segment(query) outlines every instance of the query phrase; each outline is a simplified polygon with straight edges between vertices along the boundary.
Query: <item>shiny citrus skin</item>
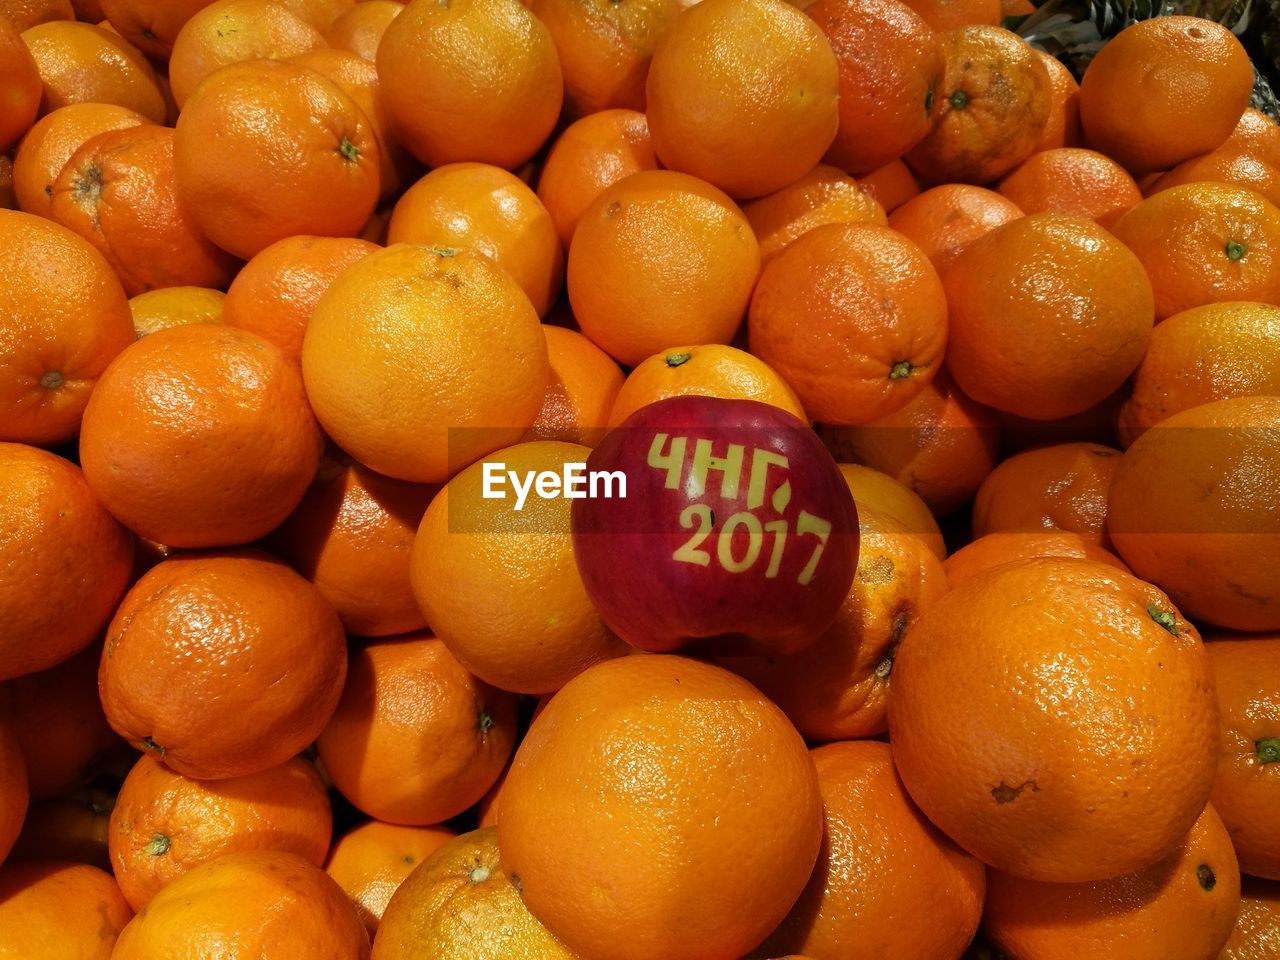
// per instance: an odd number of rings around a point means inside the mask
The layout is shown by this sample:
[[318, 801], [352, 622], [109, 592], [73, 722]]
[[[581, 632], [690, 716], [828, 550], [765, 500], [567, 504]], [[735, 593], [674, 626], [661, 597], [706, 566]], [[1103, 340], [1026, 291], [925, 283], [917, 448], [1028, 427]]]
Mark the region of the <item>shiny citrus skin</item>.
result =
[[89, 645], [110, 617], [130, 580], [133, 557], [132, 537], [96, 500], [78, 467], [54, 454], [21, 444], [0, 443], [0, 526], [6, 533], [0, 544], [0, 566], [7, 572], [0, 584], [0, 617], [6, 625], [0, 640], [0, 679], [9, 679], [53, 667]]
[[1223, 146], [1212, 152], [1183, 162], [1159, 178], [1149, 189], [1150, 195], [1178, 185], [1207, 181], [1225, 183], [1249, 189], [1263, 196], [1274, 205], [1280, 203], [1280, 168], [1264, 161], [1253, 155]]
[[628, 647], [606, 627], [589, 598], [578, 569], [570, 535], [570, 498], [533, 496], [516, 512], [511, 499], [485, 499], [485, 464], [500, 463], [518, 475], [546, 471], [561, 473], [565, 463], [584, 463], [591, 450], [575, 443], [535, 442], [505, 448], [454, 476], [428, 507], [414, 542], [411, 572], [414, 593], [428, 623], [462, 665], [488, 684], [518, 693], [549, 694], [593, 663], [626, 653]]
[[1218, 960], [1270, 960], [1280, 948], [1280, 885], [1245, 877], [1242, 883], [1240, 906], [1235, 926]]
[[609, 419], [611, 427], [620, 424], [641, 407], [672, 396], [695, 395], [754, 400], [772, 404], [805, 421], [807, 416], [796, 394], [780, 375], [757, 357], [734, 347], [717, 344], [698, 346], [674, 346], [641, 362], [628, 375], [614, 404]]
[[996, 566], [1036, 558], [1075, 558], [1109, 565], [1128, 573], [1122, 561], [1112, 553], [1099, 545], [1097, 537], [1089, 534], [1053, 529], [1040, 530], [1007, 530], [981, 535], [946, 558], [943, 564], [950, 587], [954, 588], [964, 581]]
[[[544, 24], [517, 0], [452, 0], [446, 7], [432, 0], [412, 0], [386, 29], [376, 55], [383, 97], [399, 139], [419, 160], [431, 167], [462, 161], [487, 163], [510, 169], [517, 167], [536, 153], [555, 126], [562, 104], [565, 83], [552, 36]], [[432, 103], [433, 110], [422, 110], [423, 103]]]
[[906, 485], [888, 474], [860, 464], [840, 463], [839, 467], [853, 495], [856, 504], [863, 505], [888, 516], [902, 524], [910, 535], [920, 539], [939, 560], [945, 559], [947, 552], [943, 537], [937, 522], [924, 500]]
[[110, 960], [118, 934], [131, 919], [132, 913], [109, 873], [87, 865], [52, 862], [7, 863], [0, 871], [0, 956], [30, 958], [73, 957], [77, 960]]
[[177, 286], [224, 287], [231, 281], [237, 262], [202, 235], [178, 199], [174, 169], [174, 132], [166, 127], [146, 125], [100, 134], [86, 142], [73, 154], [54, 183], [52, 217], [93, 244], [109, 262], [130, 297], [152, 289]]
[[490, 258], [518, 282], [541, 317], [559, 295], [564, 271], [564, 256], [552, 218], [534, 192], [514, 174], [495, 166], [477, 163], [455, 163], [436, 168], [408, 189], [396, 204], [389, 226], [387, 244], [412, 243], [469, 250]]
[[914, 174], [901, 159], [896, 159], [859, 179], [859, 185], [862, 190], [878, 202], [888, 214], [921, 191], [921, 187]]
[[1205, 809], [1186, 838], [1171, 855], [1130, 875], [1084, 884], [1035, 882], [989, 871], [984, 927], [998, 947], [1021, 960], [1070, 960], [1094, 954], [1126, 960], [1203, 960], [1217, 957], [1232, 929], [1240, 898], [1240, 873], [1228, 834], [1212, 805]]
[[588, 115], [570, 125], [554, 142], [544, 162], [537, 186], [537, 195], [552, 217], [561, 240], [567, 250], [580, 217], [601, 192], [630, 174], [657, 168], [645, 114], [636, 110], [614, 109]]
[[113, 728], [138, 749], [153, 753], [175, 772], [201, 779], [227, 779], [269, 769], [296, 755], [317, 736], [336, 706], [346, 673], [346, 640], [336, 615], [311, 585], [277, 560], [249, 550], [218, 553], [177, 555], [152, 567], [128, 592], [109, 628], [98, 680], [106, 715]]
[[129, 303], [135, 334], [139, 338], [169, 327], [197, 323], [222, 323], [225, 295], [222, 291], [200, 287], [179, 286], [163, 288], [140, 294], [130, 299]]
[[550, 373], [542, 408], [522, 440], [551, 440], [594, 446], [607, 432], [611, 413], [624, 382], [622, 371], [612, 358], [580, 333], [561, 327], [544, 325], [543, 330], [546, 339]]
[[180, 30], [188, 20], [203, 8], [210, 5], [211, 0], [101, 0], [102, 12], [113, 28], [130, 43], [151, 57], [167, 60]]
[[0, 792], [0, 863], [3, 863], [19, 834], [29, 805], [29, 795], [25, 759], [21, 744], [6, 719], [0, 717], [0, 784], [4, 785]]
[[[704, 179], [734, 197], [749, 198], [772, 193], [811, 170], [829, 148], [838, 129], [838, 64], [829, 44], [815, 22], [781, 0], [711, 0], [687, 9], [663, 34], [654, 53], [646, 84], [648, 121], [655, 151], [664, 166]], [[749, 139], [742, 136], [744, 127], [754, 131]]]
[[578, 676], [552, 698], [523, 741], [504, 786], [498, 831], [504, 871], [519, 878], [523, 899], [531, 911], [573, 951], [603, 960], [740, 956], [756, 944], [782, 919], [807, 881], [820, 845], [822, 817], [817, 777], [801, 738], [779, 710], [745, 681], [719, 668], [675, 656], [641, 655], [605, 662]]
[[441, 641], [424, 634], [413, 634], [393, 640], [380, 640], [352, 653], [350, 677], [334, 716], [317, 740], [320, 759], [339, 791], [360, 810], [382, 821], [407, 825], [433, 825], [467, 810], [487, 792], [505, 765], [515, 739], [515, 698], [474, 678], [456, 660]]
[[164, 888], [121, 934], [111, 960], [203, 960], [212, 955], [253, 957], [262, 960], [369, 960], [369, 941], [364, 926], [344, 892], [320, 869], [293, 854], [271, 851], [236, 852], [193, 869]]
[[321, 299], [310, 321], [303, 346], [303, 371], [309, 399], [325, 431], [347, 452], [374, 470], [396, 478], [418, 482], [441, 482], [466, 464], [515, 441], [532, 424], [542, 405], [550, 372], [545, 340], [535, 311], [515, 280], [485, 257], [448, 248], [400, 244], [371, 255], [343, 272]]
[[862, 426], [835, 427], [823, 426], [822, 437], [837, 459], [856, 462], [888, 474], [919, 496], [936, 516], [946, 516], [967, 505], [998, 461], [1000, 438], [999, 424], [992, 410], [974, 402], [957, 387], [945, 370], [902, 409]]
[[1059, 148], [1037, 152], [1000, 180], [998, 191], [1028, 214], [1056, 211], [1082, 216], [1108, 228], [1142, 200], [1142, 194], [1134, 180], [1118, 163], [1095, 151], [1073, 148]]
[[39, 110], [43, 87], [35, 62], [16, 29], [0, 14], [0, 87], [4, 92], [0, 102], [0, 150], [8, 151], [29, 130], [36, 120]]
[[439, 848], [456, 836], [448, 827], [431, 826], [423, 827], [401, 826], [368, 820], [334, 842], [325, 869], [353, 901], [371, 937], [375, 934], [391, 898], [406, 878]]
[[927, 136], [904, 157], [917, 174], [937, 182], [989, 183], [1023, 161], [1033, 152], [1047, 122], [1051, 100], [1049, 74], [1035, 51], [1016, 35], [998, 26], [970, 25], [942, 34], [946, 68], [934, 96], [940, 104], [939, 118]]
[[1126, 450], [1111, 486], [1107, 526], [1118, 553], [1137, 575], [1160, 585], [1188, 615], [1215, 626], [1256, 631], [1280, 629], [1280, 592], [1276, 584], [1280, 547], [1280, 506], [1270, 491], [1280, 449], [1280, 397], [1242, 397], [1197, 406], [1169, 418], [1140, 437]]
[[1141, 263], [1126, 247], [1093, 222], [1066, 214], [1044, 213], [1016, 219], [972, 242], [940, 271], [949, 307], [948, 369], [964, 392], [980, 403], [1036, 420], [1050, 420], [1078, 413], [1101, 401], [1119, 387], [1140, 362], [1153, 324], [1153, 296]]
[[729, 343], [739, 327], [759, 271], [759, 247], [751, 228], [739, 207], [719, 189], [685, 174], [664, 170], [635, 173], [602, 192], [581, 217], [569, 250], [567, 282], [574, 315], [584, 334], [621, 363], [633, 365], [677, 343]]
[[470, 832], [445, 844], [402, 884], [385, 913], [376, 942], [376, 960], [412, 960], [425, 954], [440, 960], [575, 960], [576, 955], [559, 942], [522, 904], [519, 888], [500, 863], [497, 832], [491, 827]]
[[138, 51], [112, 32], [90, 24], [65, 21], [56, 21], [38, 25], [25, 31], [22, 37], [35, 61], [43, 83], [41, 111], [45, 113], [73, 103], [110, 103], [136, 111], [152, 122], [164, 123], [167, 107], [152, 67]]
[[331, 24], [326, 34], [326, 39], [333, 48], [348, 50], [371, 62], [376, 60], [377, 47], [388, 26], [404, 10], [404, 4], [393, 0], [365, 0], [341, 15]]
[[780, 373], [796, 392], [809, 415], [824, 423], [861, 424], [901, 409], [922, 390], [938, 372], [947, 335], [947, 319], [943, 292], [936, 273], [919, 247], [889, 228], [870, 224], [834, 224], [814, 229], [801, 237], [766, 265], [751, 301], [749, 324], [750, 350]]
[[[298, 371], [277, 348], [249, 333], [223, 325], [195, 324], [160, 331], [134, 343], [101, 378], [86, 411], [79, 450], [86, 476], [96, 496], [131, 529], [147, 538], [174, 547], [209, 547], [245, 543], [262, 536], [279, 524], [299, 502], [318, 465], [322, 440], [307, 403]], [[181, 472], [166, 468], [177, 457], [182, 463]]]
[[175, 157], [179, 195], [199, 227], [214, 243], [240, 257], [249, 258], [276, 241], [299, 234], [355, 236], [372, 213], [380, 191], [380, 151], [376, 134], [363, 110], [339, 87], [315, 71], [298, 65], [261, 60], [227, 66], [199, 87], [184, 106], [176, 128]]
[[998, 0], [910, 0], [907, 4], [914, 10], [936, 31], [948, 31], [971, 25], [997, 26], [1002, 18], [1002, 3]]
[[1274, 350], [1280, 336], [1280, 307], [1242, 301], [1204, 305], [1173, 315], [1156, 327], [1146, 353], [1134, 377], [1133, 388], [1119, 414], [1120, 437], [1127, 444], [1168, 417], [1204, 403], [1245, 395], [1280, 395], [1280, 355]]
[[953, 960], [972, 938], [981, 917], [985, 882], [983, 865], [956, 847], [920, 814], [906, 793], [894, 769], [890, 745], [865, 741], [828, 744], [812, 751], [827, 819], [824, 842], [813, 876], [790, 915], [760, 949], [759, 955], [771, 956], [786, 950], [804, 950], [815, 956], [837, 956], [857, 960], [885, 957], [910, 957], [914, 960]]
[[1135, 253], [1152, 281], [1157, 320], [1200, 305], [1237, 300], [1247, 300], [1280, 305], [1280, 209], [1253, 191], [1227, 184], [1197, 183], [1167, 189], [1148, 197], [1115, 224], [1112, 232]]
[[72, 439], [79, 430], [82, 414], [98, 379], [113, 358], [133, 341], [132, 323], [123, 289], [104, 258], [88, 243], [64, 227], [25, 213], [0, 210], [0, 440], [52, 445]]
[[1080, 85], [1080, 116], [1087, 142], [1133, 171], [1163, 170], [1220, 146], [1231, 133], [1248, 104], [1253, 78], [1248, 54], [1230, 31], [1215, 22], [1205, 23], [1198, 17], [1178, 16], [1139, 22], [1122, 31], [1092, 60]]
[[7, 19], [18, 31], [24, 31], [34, 25], [55, 20], [70, 20], [76, 15], [71, 0], [1, 0], [0, 5], [0, 15]]
[[944, 184], [927, 190], [898, 207], [889, 219], [889, 226], [917, 244], [937, 269], [941, 269], [970, 243], [998, 227], [1021, 217], [1024, 211], [1014, 202], [986, 188], [965, 184]]
[[[896, 763], [910, 794], [934, 823], [966, 849], [997, 869], [1030, 879], [1063, 882], [1103, 879], [1140, 869], [1176, 850], [1208, 798], [1216, 763], [1217, 719], [1209, 663], [1197, 633], [1158, 589], [1112, 567], [1076, 559], [1036, 559], [997, 567], [963, 582], [940, 599], [903, 638], [895, 662], [889, 716]], [[1063, 683], [1070, 684], [1080, 695], [1064, 699]]]
[[1231, 836], [1242, 870], [1253, 876], [1280, 881], [1280, 845], [1267, 825], [1280, 788], [1280, 709], [1276, 695], [1280, 680], [1280, 635], [1273, 633], [1255, 636], [1225, 634], [1208, 636], [1206, 645], [1214, 673], [1221, 722], [1220, 757], [1212, 799]]
[[1072, 443], [1037, 448], [1014, 455], [1001, 462], [982, 484], [973, 504], [972, 524], [974, 535], [979, 537], [992, 532], [1055, 529], [1101, 537], [1105, 529], [1108, 491], [1121, 457], [1120, 451], [1098, 444]]
[[195, 867], [229, 853], [251, 850], [273, 850], [293, 853], [319, 866], [325, 861], [331, 836], [332, 813], [324, 784], [309, 761], [297, 758], [260, 772], [224, 780], [194, 780], [175, 773], [152, 756], [143, 755], [125, 778], [111, 815], [109, 845], [112, 869], [123, 894], [135, 911], [141, 911], [162, 888]]
[[914, 622], [946, 592], [946, 578], [938, 558], [904, 523], [858, 502], [859, 556], [854, 581], [834, 623], [803, 651], [789, 656], [741, 659], [721, 662], [751, 681], [786, 712], [788, 717], [808, 740], [822, 742], [876, 736], [887, 730], [887, 704], [891, 694], [893, 665], [898, 643]]
[[1037, 143], [1035, 152], [1065, 147], [1078, 147], [1082, 138], [1079, 116], [1079, 86], [1073, 74], [1060, 60], [1043, 51], [1037, 51], [1048, 73], [1050, 82], [1051, 98], [1049, 117]]
[[865, 222], [886, 225], [885, 212], [873, 198], [861, 190], [856, 180], [837, 168], [826, 164], [820, 164], [799, 179], [775, 192], [744, 204], [743, 210], [758, 240], [762, 259], [767, 261], [804, 233], [824, 224]]

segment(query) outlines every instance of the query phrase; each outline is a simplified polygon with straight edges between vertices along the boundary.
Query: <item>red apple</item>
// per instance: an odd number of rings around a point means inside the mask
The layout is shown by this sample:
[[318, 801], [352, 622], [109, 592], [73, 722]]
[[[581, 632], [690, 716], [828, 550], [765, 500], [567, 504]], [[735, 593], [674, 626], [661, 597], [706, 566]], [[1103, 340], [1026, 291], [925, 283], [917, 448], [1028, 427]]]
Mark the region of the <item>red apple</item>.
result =
[[[593, 481], [595, 495], [575, 500], [570, 516], [577, 564], [589, 594], [606, 624], [627, 642], [643, 650], [666, 653], [696, 641], [699, 652], [786, 654], [805, 648], [830, 625], [848, 594], [858, 555], [857, 514], [848, 487], [832, 457], [809, 426], [783, 410], [759, 402], [690, 396], [662, 400], [639, 410], [604, 438], [587, 459], [586, 473], [597, 481], [607, 473], [616, 475], [613, 490]], [[618, 496], [617, 474], [625, 479], [625, 497]]]

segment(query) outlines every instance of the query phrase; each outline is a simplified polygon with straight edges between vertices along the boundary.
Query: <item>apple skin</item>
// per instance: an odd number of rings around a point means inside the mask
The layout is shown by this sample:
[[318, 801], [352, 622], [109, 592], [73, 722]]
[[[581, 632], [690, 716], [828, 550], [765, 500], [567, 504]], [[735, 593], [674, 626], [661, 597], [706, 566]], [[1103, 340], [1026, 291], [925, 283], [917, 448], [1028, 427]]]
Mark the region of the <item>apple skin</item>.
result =
[[[754, 401], [685, 396], [658, 401], [635, 412], [596, 446], [587, 461], [587, 472], [618, 471], [626, 476], [627, 497], [575, 499], [570, 514], [576, 562], [588, 593], [606, 624], [633, 647], [656, 653], [686, 648], [702, 654], [789, 654], [808, 646], [832, 623], [849, 592], [858, 557], [858, 519], [849, 488], [830, 454], [808, 424], [775, 407]], [[708, 455], [730, 465], [697, 467]]]

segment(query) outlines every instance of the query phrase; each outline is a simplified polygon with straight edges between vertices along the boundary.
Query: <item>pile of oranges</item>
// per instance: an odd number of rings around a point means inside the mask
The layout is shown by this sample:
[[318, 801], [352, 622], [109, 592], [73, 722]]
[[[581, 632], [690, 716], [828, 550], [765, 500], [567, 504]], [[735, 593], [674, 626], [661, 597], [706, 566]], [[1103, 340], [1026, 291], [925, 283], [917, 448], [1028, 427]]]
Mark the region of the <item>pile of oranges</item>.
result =
[[[61, 0], [0, 0], [0, 958], [49, 960], [1277, 960], [1280, 942], [1280, 126], [1249, 106], [1254, 71], [1241, 44], [1216, 22], [1173, 15], [1134, 23], [1104, 46], [1081, 77], [999, 24], [1029, 5], [981, 0]], [[846, 480], [859, 523], [857, 570], [839, 613], [798, 652], [641, 653], [605, 624], [579, 570], [567, 498], [533, 497], [520, 508], [488, 494], [484, 468], [558, 473], [654, 402], [691, 395], [768, 404], [816, 431]]]

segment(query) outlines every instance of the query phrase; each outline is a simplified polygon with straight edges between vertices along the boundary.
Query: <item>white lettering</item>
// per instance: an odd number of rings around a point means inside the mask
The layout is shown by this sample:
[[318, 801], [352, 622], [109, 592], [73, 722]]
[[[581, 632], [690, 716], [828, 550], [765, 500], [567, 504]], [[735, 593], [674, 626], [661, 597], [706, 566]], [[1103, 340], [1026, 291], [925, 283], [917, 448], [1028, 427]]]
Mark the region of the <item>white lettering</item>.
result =
[[506, 495], [500, 487], [505, 481], [505, 463], [497, 462], [486, 462], [483, 466], [483, 476], [482, 499], [504, 499]]

